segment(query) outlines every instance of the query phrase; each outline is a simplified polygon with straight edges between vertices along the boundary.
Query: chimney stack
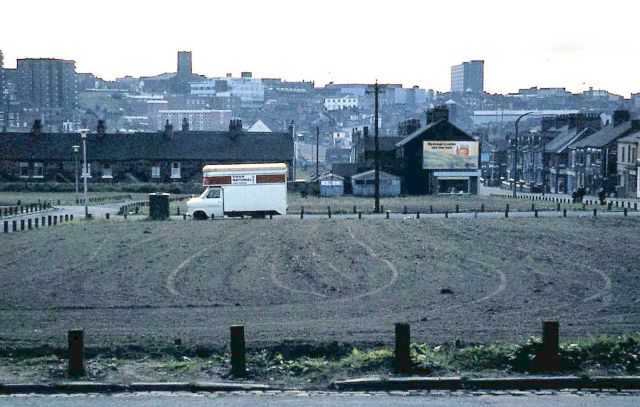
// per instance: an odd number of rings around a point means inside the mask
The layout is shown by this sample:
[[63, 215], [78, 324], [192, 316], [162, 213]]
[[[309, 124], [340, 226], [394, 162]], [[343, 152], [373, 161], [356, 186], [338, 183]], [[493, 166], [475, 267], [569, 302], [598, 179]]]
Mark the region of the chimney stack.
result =
[[231, 136], [235, 136], [241, 134], [242, 132], [242, 123], [241, 119], [236, 118], [231, 120], [229, 126], [229, 132]]
[[189, 122], [187, 117], [184, 117], [182, 121], [182, 131], [185, 132], [189, 132]]
[[40, 119], [35, 119], [34, 122], [32, 129], [32, 133], [35, 135], [41, 135], [43, 129], [42, 120]]
[[99, 137], [103, 137], [106, 133], [106, 127], [105, 120], [98, 120], [97, 125], [97, 133]]
[[169, 138], [172, 139], [173, 137], [173, 125], [167, 120], [165, 124], [164, 135]]
[[625, 122], [630, 120], [630, 116], [629, 111], [625, 110], [615, 110], [612, 116], [613, 126], [617, 126]]

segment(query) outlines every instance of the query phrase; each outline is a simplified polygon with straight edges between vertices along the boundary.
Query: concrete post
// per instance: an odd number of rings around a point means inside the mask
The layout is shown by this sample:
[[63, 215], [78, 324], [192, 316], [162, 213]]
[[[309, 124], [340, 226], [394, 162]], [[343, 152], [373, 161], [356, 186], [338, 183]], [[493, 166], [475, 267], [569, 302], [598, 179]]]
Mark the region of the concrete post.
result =
[[538, 218], [538, 209], [535, 209], [534, 212], [534, 217], [537, 218]]
[[110, 218], [110, 213], [106, 213], [106, 214], [105, 216], [108, 221]]
[[15, 232], [17, 231], [17, 222], [18, 221], [14, 220], [12, 222], [12, 231]]
[[236, 377], [244, 377], [246, 374], [246, 351], [244, 331], [244, 325], [234, 325], [230, 327], [231, 366], [232, 375]]
[[407, 323], [395, 323], [395, 361], [396, 373], [403, 374], [411, 374], [410, 349], [410, 325]]
[[567, 215], [567, 209], [565, 208], [563, 208], [563, 217], [566, 217]]
[[72, 330], [68, 331], [68, 346], [69, 368], [69, 374], [72, 376], [80, 376], [84, 374], [84, 351], [83, 330], [77, 329], [79, 330]]

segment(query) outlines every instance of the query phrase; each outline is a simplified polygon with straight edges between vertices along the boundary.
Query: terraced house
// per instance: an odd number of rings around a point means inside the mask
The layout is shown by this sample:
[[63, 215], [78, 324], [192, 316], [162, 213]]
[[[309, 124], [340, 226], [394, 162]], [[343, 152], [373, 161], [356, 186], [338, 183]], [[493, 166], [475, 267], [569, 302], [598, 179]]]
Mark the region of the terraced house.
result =
[[604, 188], [606, 194], [618, 194], [620, 185], [618, 174], [618, 145], [621, 139], [640, 130], [640, 120], [632, 120], [628, 111], [622, 110], [613, 111], [612, 122], [593, 134], [570, 146], [570, 167], [567, 171], [568, 193], [581, 187], [585, 188], [588, 194], [596, 194], [600, 188]]
[[[202, 167], [207, 164], [283, 162], [288, 165], [291, 176], [293, 160], [293, 140], [291, 132], [255, 133], [243, 132], [241, 120], [232, 120], [228, 131], [207, 132], [199, 131], [175, 131], [169, 123], [163, 131], [152, 133], [138, 133], [130, 134], [108, 133], [102, 126], [94, 133], [89, 133], [87, 140], [87, 176], [91, 182], [179, 182], [200, 180]], [[82, 145], [79, 133], [43, 133], [36, 126], [31, 133], [0, 133], [0, 180], [11, 181], [44, 182], [48, 181], [71, 182], [75, 179], [76, 163], [82, 161], [82, 150], [76, 153], [73, 147]]]

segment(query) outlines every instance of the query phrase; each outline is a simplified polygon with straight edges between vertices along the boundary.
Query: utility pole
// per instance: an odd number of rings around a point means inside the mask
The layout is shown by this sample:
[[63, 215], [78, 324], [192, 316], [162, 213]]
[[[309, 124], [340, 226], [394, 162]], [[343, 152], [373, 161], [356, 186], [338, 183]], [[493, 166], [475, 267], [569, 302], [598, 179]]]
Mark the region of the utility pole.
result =
[[374, 127], [375, 127], [374, 140], [375, 149], [374, 154], [374, 169], [375, 183], [374, 190], [375, 206], [374, 213], [380, 213], [380, 168], [379, 145], [379, 94], [385, 91], [380, 89], [380, 85], [376, 79], [373, 91], [367, 90], [367, 93], [374, 93], [374, 104], [375, 108]]
[[546, 139], [543, 134], [542, 139], [543, 137], [543, 141], [542, 160], [542, 196], [545, 196], [546, 184]]
[[535, 112], [528, 112], [521, 115], [516, 119], [515, 124], [515, 145], [514, 149], [513, 172], [513, 198], [517, 198], [517, 171], [518, 149], [518, 135], [519, 121], [524, 117]]
[[375, 99], [375, 110], [374, 125], [375, 129], [374, 138], [375, 149], [374, 156], [374, 160], [375, 188], [374, 192], [375, 200], [375, 213], [380, 213], [380, 173], [379, 150], [379, 85], [376, 79], [374, 91]]
[[316, 180], [319, 176], [319, 126], [317, 126], [316, 129]]

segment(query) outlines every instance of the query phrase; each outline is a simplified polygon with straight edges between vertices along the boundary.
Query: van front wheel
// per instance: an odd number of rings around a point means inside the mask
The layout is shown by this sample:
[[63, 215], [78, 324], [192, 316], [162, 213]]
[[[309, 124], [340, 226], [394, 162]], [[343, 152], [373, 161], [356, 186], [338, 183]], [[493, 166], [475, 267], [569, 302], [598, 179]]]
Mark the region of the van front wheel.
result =
[[201, 211], [194, 212], [193, 219], [198, 220], [205, 220], [208, 218], [205, 212]]

